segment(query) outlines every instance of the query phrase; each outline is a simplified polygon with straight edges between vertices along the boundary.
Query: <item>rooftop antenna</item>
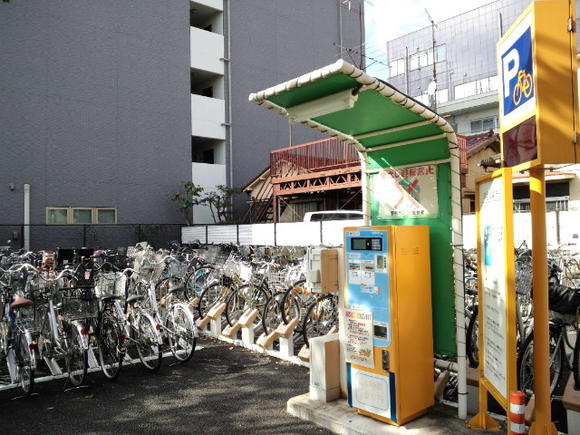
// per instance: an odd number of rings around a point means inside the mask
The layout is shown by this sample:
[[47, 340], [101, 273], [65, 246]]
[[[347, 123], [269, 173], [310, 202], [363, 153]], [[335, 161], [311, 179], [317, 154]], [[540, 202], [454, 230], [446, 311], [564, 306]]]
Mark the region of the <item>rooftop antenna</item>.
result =
[[431, 24], [432, 36], [432, 52], [433, 68], [432, 81], [429, 85], [428, 89], [428, 93], [431, 97], [431, 91], [432, 93], [432, 107], [435, 112], [437, 110], [436, 91], [437, 86], [436, 59], [436, 46], [435, 31], [436, 25], [428, 10], [425, 8], [426, 15]]

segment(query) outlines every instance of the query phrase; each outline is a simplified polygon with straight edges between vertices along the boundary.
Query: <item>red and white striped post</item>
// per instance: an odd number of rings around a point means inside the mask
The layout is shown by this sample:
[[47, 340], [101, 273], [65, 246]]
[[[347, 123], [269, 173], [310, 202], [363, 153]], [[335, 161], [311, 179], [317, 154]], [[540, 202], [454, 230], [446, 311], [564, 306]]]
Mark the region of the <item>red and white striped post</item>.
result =
[[511, 434], [515, 435], [526, 434], [525, 415], [525, 394], [520, 391], [510, 391], [510, 407], [509, 418], [510, 430]]

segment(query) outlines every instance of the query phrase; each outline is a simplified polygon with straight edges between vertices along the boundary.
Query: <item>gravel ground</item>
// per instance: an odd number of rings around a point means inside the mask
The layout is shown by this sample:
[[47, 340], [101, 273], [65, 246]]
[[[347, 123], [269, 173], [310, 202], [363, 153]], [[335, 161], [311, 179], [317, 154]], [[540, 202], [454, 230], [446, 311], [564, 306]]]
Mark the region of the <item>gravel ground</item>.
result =
[[109, 382], [100, 372], [87, 375], [86, 387], [63, 392], [65, 381], [59, 380], [35, 385], [37, 394], [30, 398], [17, 398], [22, 390], [16, 389], [0, 392], [0, 419], [3, 434], [27, 434], [112, 433], [193, 433], [312, 434], [328, 432], [312, 424], [290, 416], [285, 412], [287, 399], [308, 391], [308, 369], [293, 365], [220, 342], [202, 339], [197, 342], [205, 348], [198, 350], [190, 362], [171, 366], [172, 358], [166, 359], [159, 373], [151, 374], [141, 366], [124, 367], [117, 382]]

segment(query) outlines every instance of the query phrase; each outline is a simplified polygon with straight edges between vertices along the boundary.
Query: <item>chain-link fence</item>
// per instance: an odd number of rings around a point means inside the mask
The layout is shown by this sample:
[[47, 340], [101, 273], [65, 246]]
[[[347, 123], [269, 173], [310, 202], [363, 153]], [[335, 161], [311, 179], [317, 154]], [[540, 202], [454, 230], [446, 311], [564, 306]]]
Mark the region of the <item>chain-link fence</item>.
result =
[[146, 241], [155, 248], [167, 247], [169, 242], [173, 240], [180, 241], [182, 224], [125, 224], [103, 225], [35, 225], [8, 225], [0, 224], [0, 246], [9, 246], [15, 249], [25, 248], [25, 235], [28, 229], [29, 234], [29, 249], [34, 250], [53, 250], [58, 247], [63, 248], [91, 247], [103, 249], [111, 249], [133, 245], [139, 242]]

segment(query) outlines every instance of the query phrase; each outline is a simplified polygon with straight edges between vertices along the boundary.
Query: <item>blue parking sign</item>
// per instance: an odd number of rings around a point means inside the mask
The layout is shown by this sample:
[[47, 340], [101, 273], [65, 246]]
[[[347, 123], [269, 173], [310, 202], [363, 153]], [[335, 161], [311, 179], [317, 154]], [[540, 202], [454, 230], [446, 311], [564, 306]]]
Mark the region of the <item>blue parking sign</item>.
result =
[[535, 94], [533, 72], [532, 40], [531, 27], [527, 26], [526, 30], [505, 50], [501, 56], [501, 81], [503, 100], [503, 116], [506, 117], [520, 107], [524, 107], [525, 103], [533, 99]]

